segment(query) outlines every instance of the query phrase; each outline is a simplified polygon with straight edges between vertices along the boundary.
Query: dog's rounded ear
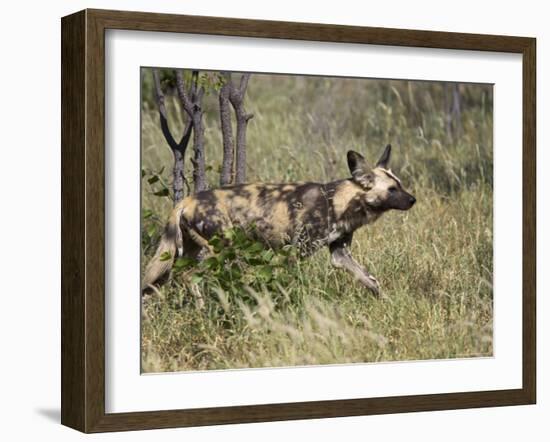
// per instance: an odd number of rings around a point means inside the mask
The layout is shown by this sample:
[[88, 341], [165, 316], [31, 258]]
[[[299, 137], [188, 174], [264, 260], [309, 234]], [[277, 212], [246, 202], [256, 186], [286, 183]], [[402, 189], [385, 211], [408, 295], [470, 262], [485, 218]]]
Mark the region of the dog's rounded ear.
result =
[[370, 174], [371, 170], [366, 161], [364, 157], [360, 154], [354, 151], [349, 150], [347, 154], [347, 158], [348, 166], [354, 180], [364, 187], [368, 188], [371, 181]]
[[378, 161], [376, 165], [376, 167], [380, 167], [386, 169], [388, 168], [388, 164], [390, 160], [391, 154], [391, 144], [388, 144], [385, 149], [383, 153]]

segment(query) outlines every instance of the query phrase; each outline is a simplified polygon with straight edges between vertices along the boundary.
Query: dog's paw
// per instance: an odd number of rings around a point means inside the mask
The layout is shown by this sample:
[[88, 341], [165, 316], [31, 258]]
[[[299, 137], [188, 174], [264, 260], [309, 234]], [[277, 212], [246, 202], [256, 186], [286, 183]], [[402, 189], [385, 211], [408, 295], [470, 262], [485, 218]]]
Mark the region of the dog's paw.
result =
[[367, 273], [363, 275], [363, 276], [360, 280], [363, 285], [370, 290], [377, 296], [380, 296], [380, 287], [377, 279], [373, 276]]

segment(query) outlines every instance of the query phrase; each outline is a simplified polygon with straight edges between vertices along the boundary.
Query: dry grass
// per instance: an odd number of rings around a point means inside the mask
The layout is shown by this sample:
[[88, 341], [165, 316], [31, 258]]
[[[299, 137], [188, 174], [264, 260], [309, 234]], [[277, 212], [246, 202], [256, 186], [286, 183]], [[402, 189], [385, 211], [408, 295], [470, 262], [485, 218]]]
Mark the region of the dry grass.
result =
[[[351, 253], [379, 279], [386, 299], [375, 299], [344, 272], [332, 269], [326, 250], [287, 269], [291, 276], [271, 290], [261, 289], [240, 295], [228, 295], [211, 284], [196, 285], [194, 293], [179, 281], [171, 281], [143, 303], [142, 363], [144, 372], [300, 365], [485, 356], [492, 354], [492, 102], [490, 86], [462, 86], [462, 132], [449, 136], [443, 110], [445, 92], [441, 84], [265, 76], [255, 75], [250, 82], [246, 105], [255, 115], [249, 126], [249, 177], [254, 181], [330, 180], [347, 176], [345, 153], [349, 148], [361, 151], [374, 161], [387, 141], [394, 145], [393, 168], [419, 201], [409, 213], [387, 213], [379, 222], [356, 233]], [[162, 176], [169, 184], [171, 155], [159, 129], [156, 109], [143, 105], [143, 168], [156, 171], [165, 166]], [[146, 263], [153, 252], [156, 239], [171, 207], [170, 199], [155, 196], [145, 180], [142, 194], [143, 209], [152, 213], [144, 222], [143, 259]], [[221, 161], [221, 142], [215, 94], [207, 96], [205, 122], [209, 178], [215, 186]], [[175, 106], [169, 106], [175, 129], [181, 126], [181, 118]]]

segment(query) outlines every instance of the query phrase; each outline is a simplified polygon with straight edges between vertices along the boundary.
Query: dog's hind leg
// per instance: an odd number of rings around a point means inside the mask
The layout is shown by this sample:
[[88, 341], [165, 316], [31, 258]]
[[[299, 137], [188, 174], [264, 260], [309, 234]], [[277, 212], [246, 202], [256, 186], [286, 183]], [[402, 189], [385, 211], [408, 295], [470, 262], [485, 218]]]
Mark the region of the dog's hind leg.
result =
[[188, 255], [199, 260], [202, 260], [213, 253], [213, 249], [209, 242], [197, 229], [190, 225], [186, 218], [182, 216], [180, 220], [180, 227], [183, 233], [183, 241], [185, 244], [184, 248], [188, 251]]
[[331, 263], [337, 268], [343, 268], [350, 272], [357, 280], [376, 295], [378, 296], [380, 292], [378, 281], [362, 266], [353, 258], [348, 248], [351, 243], [352, 238], [352, 234], [346, 234], [337, 240], [329, 244], [329, 248], [331, 253]]
[[200, 235], [197, 231], [193, 229], [189, 229], [187, 233], [188, 233], [190, 238], [195, 244], [199, 246], [201, 250], [198, 255], [199, 257], [213, 253], [213, 250], [207, 239]]

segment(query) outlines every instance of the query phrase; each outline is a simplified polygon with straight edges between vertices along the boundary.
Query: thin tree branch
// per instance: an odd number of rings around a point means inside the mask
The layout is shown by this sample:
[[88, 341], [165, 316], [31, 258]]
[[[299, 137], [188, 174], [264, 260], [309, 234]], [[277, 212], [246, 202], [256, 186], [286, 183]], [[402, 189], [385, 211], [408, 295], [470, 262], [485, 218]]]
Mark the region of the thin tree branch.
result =
[[248, 84], [249, 79], [251, 74], [250, 73], [246, 73], [241, 76], [241, 78], [239, 87], [239, 91], [241, 95], [242, 99], [244, 99], [244, 97]]
[[250, 74], [243, 74], [241, 77], [239, 89], [233, 86], [231, 88], [229, 99], [235, 110], [237, 124], [236, 133], [236, 160], [235, 183], [240, 184], [246, 182], [246, 136], [247, 124], [250, 119], [253, 118], [253, 114], [247, 113], [244, 107], [244, 99], [250, 76]]
[[184, 174], [184, 166], [185, 154], [190, 138], [192, 127], [191, 118], [188, 118], [186, 124], [182, 137], [179, 143], [176, 142], [169, 128], [165, 103], [165, 99], [160, 82], [160, 77], [157, 69], [153, 69], [153, 78], [154, 82], [160, 121], [161, 129], [166, 140], [174, 155], [173, 178], [174, 206], [184, 197], [184, 183], [186, 182]]
[[153, 71], [153, 76], [155, 88], [156, 98], [159, 114], [160, 119], [161, 129], [166, 140], [171, 149], [173, 150], [177, 148], [178, 144], [173, 137], [169, 128], [167, 118], [167, 113], [165, 105], [165, 99], [160, 83], [160, 79], [159, 75], [158, 70], [154, 68]]
[[202, 102], [202, 99], [205, 91], [203, 87], [199, 87], [198, 80], [199, 82], [199, 71], [194, 71], [192, 72], [192, 76], [191, 99], [193, 103], [198, 102]]
[[191, 89], [191, 99], [185, 89], [182, 70], [175, 70], [176, 78], [176, 87], [180, 101], [184, 109], [192, 121], [193, 127], [193, 144], [194, 156], [192, 160], [193, 170], [194, 192], [197, 193], [207, 188], [206, 178], [204, 144], [204, 128], [202, 124], [202, 110], [201, 106], [204, 93], [204, 89], [198, 85], [198, 71], [193, 71]]
[[220, 176], [220, 185], [223, 186], [231, 184], [232, 182], [234, 170], [234, 145], [230, 105], [229, 99], [233, 85], [230, 73], [224, 73], [224, 83], [219, 92], [219, 101], [221, 125], [223, 144], [223, 153], [222, 168]]
[[175, 70], [176, 78], [176, 87], [179, 98], [186, 113], [191, 117], [193, 113], [193, 104], [188, 95], [186, 91], [182, 74], [182, 70]]
[[194, 101], [196, 97], [198, 84], [198, 71], [194, 70], [196, 71], [192, 71], [191, 90], [191, 99]]

